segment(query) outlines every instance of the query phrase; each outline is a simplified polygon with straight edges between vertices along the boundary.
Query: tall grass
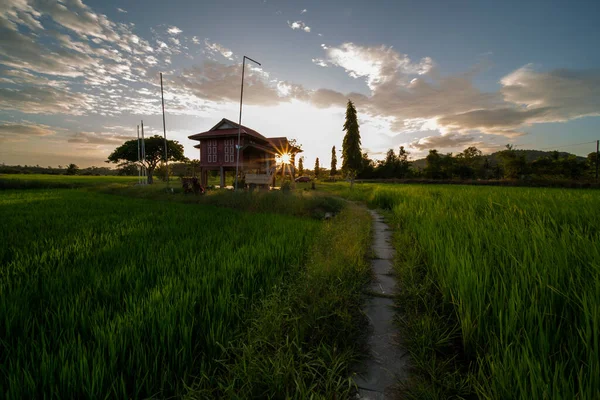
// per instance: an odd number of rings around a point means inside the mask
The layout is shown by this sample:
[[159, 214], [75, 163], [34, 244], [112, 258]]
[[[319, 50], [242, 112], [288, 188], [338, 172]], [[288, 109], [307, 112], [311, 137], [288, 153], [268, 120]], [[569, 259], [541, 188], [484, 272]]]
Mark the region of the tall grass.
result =
[[255, 300], [270, 292], [284, 274], [302, 265], [319, 226], [319, 222], [273, 214], [246, 214], [232, 210], [135, 199], [78, 191], [53, 190], [0, 192], [0, 364], [0, 393], [7, 398], [137, 398], [179, 396], [195, 377], [211, 373], [224, 345], [234, 338], [245, 318], [245, 314]]
[[326, 221], [310, 250], [310, 255], [306, 267], [297, 271], [285, 282], [258, 303], [249, 315], [251, 322], [246, 332], [229, 346], [218, 374], [203, 377], [188, 394], [190, 398], [264, 399], [320, 399], [349, 398], [355, 391], [350, 368], [365, 353], [362, 349], [366, 324], [365, 317], [360, 311], [363, 289], [370, 276], [370, 266], [367, 259], [370, 249], [371, 216], [362, 208], [349, 206], [333, 219]]
[[68, 188], [95, 187], [110, 184], [127, 184], [132, 185], [137, 183], [138, 176], [94, 176], [72, 175], [57, 175], [35, 174], [0, 174], [0, 190], [15, 189], [37, 189]]
[[354, 195], [364, 199], [374, 206], [390, 210], [395, 228], [410, 235], [420, 252], [426, 267], [427, 278], [434, 282], [445, 304], [452, 305], [457, 317], [465, 357], [476, 361], [471, 382], [479, 397], [489, 399], [515, 399], [522, 398], [545, 399], [600, 399], [600, 192], [585, 190], [479, 187], [360, 185]]

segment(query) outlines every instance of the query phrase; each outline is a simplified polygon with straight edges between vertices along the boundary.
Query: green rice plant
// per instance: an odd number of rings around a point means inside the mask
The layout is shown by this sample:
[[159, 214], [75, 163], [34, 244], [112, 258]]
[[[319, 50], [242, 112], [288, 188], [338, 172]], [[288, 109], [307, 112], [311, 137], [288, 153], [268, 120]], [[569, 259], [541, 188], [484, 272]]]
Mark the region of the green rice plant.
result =
[[205, 205], [193, 205], [128, 198], [77, 190], [9, 190], [0, 193], [0, 376], [0, 393], [7, 398], [138, 398], [180, 396], [185, 392], [185, 386], [199, 376], [212, 374], [224, 349], [245, 324], [246, 313], [257, 300], [269, 294], [286, 273], [295, 271], [306, 262], [307, 251], [321, 225], [316, 221], [275, 214], [247, 213]]
[[207, 399], [221, 398], [236, 399], [264, 398], [269, 399], [319, 399], [348, 398], [357, 390], [350, 377], [352, 367], [360, 356], [366, 353], [362, 347], [367, 323], [360, 309], [363, 288], [369, 279], [371, 271], [367, 258], [370, 251], [372, 217], [362, 207], [348, 206], [335, 218], [325, 222], [309, 252], [309, 262], [253, 307], [247, 330], [227, 348], [219, 373], [211, 376], [205, 375], [191, 389], [187, 397]]
[[[443, 304], [451, 305], [456, 318], [462, 351], [466, 360], [473, 360], [470, 384], [480, 398], [493, 399], [594, 399], [600, 397], [600, 191], [580, 190], [500, 187], [391, 185], [362, 184], [354, 195], [373, 206], [390, 210], [391, 223], [398, 231], [409, 235], [420, 250], [424, 277], [417, 282], [432, 282]], [[428, 298], [421, 301], [422, 312], [427, 313]], [[335, 192], [344, 194], [347, 189], [331, 188]], [[405, 250], [397, 247], [399, 254]]]

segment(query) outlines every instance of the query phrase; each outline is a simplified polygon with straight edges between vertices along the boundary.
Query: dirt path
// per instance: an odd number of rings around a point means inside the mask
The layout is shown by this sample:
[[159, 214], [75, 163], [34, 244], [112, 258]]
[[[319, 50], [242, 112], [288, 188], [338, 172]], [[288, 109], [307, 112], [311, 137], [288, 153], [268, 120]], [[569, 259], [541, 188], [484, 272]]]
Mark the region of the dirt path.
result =
[[401, 380], [407, 378], [408, 370], [408, 356], [399, 343], [398, 330], [394, 323], [395, 312], [393, 296], [396, 290], [396, 283], [393, 273], [393, 260], [395, 253], [392, 243], [392, 233], [382, 216], [375, 211], [369, 210], [373, 217], [373, 242], [372, 246], [375, 258], [371, 262], [375, 278], [370, 287], [371, 292], [363, 307], [365, 313], [370, 321], [370, 329], [368, 343], [370, 350], [370, 357], [363, 363], [355, 381], [359, 389], [359, 399], [395, 399], [394, 386]]

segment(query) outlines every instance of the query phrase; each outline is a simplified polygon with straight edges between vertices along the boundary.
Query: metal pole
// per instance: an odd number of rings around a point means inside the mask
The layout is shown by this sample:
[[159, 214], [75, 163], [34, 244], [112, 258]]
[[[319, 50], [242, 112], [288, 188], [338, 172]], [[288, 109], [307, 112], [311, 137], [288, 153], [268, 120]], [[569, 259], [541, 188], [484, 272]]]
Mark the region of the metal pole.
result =
[[145, 154], [145, 145], [144, 130], [143, 119], [141, 122], [142, 146], [142, 151], [141, 149], [142, 155], [143, 176], [143, 184], [147, 184], [148, 183], [147, 178], [147, 172], [144, 162], [145, 164], [146, 159]]
[[242, 111], [243, 94], [245, 65], [245, 60], [247, 59], [255, 63], [260, 66], [262, 65], [260, 63], [246, 56], [243, 56], [242, 80], [241, 83], [240, 107], [239, 117], [238, 130], [238, 137], [236, 149], [237, 149], [236, 165], [235, 184], [235, 189], [237, 192], [238, 186], [238, 172], [239, 168], [240, 146], [241, 129]]
[[596, 140], [596, 182], [598, 182], [598, 163], [600, 160], [598, 160], [598, 155], [600, 152], [597, 150], [600, 150], [600, 140]]
[[164, 101], [163, 86], [162, 73], [160, 73], [161, 93], [162, 108], [163, 118], [164, 143], [165, 158], [166, 176], [167, 188], [169, 188], [169, 174], [168, 161], [167, 144], [166, 131], [165, 116]]
[[137, 125], [137, 139], [138, 159], [138, 184], [142, 183], [141, 182], [141, 171], [140, 160], [141, 156], [140, 149], [140, 127], [141, 126]]

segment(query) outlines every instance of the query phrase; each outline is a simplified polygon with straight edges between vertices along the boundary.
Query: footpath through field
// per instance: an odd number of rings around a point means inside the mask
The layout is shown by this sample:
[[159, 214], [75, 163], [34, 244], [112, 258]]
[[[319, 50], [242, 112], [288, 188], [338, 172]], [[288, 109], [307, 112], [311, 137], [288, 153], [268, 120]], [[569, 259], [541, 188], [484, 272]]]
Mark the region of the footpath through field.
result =
[[396, 284], [393, 272], [393, 262], [395, 251], [391, 243], [392, 233], [382, 216], [375, 211], [370, 210], [373, 220], [373, 242], [372, 246], [374, 257], [371, 262], [375, 278], [371, 284], [369, 296], [363, 307], [363, 311], [369, 319], [370, 325], [368, 344], [370, 352], [369, 356], [361, 366], [355, 381], [359, 389], [359, 398], [376, 400], [394, 398], [395, 388], [399, 382], [408, 378], [408, 352], [402, 348], [398, 335], [398, 328], [394, 325], [395, 313], [395, 306], [393, 297], [396, 290]]

